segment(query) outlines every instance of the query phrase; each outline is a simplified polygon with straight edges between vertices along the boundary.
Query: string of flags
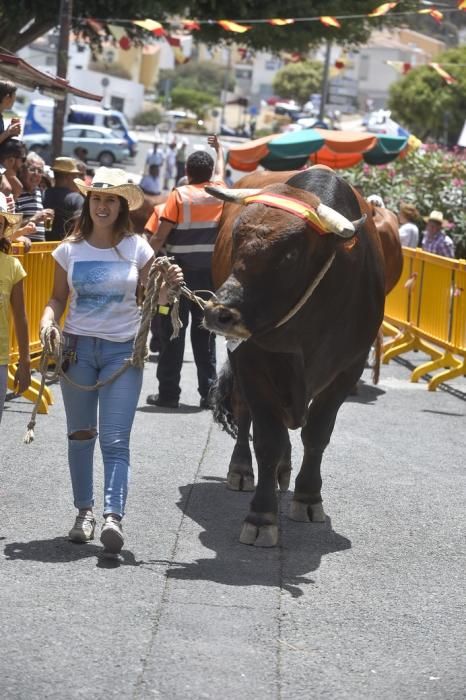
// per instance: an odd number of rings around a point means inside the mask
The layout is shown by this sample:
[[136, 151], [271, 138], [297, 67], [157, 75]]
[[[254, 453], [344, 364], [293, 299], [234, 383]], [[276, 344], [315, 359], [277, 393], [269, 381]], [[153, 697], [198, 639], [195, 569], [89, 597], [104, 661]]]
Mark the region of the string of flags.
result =
[[[248, 20], [247, 24], [239, 21], [226, 19], [212, 20], [195, 20], [187, 19], [177, 20], [175, 33], [166, 30], [161, 22], [149, 18], [133, 20], [119, 20], [113, 19], [110, 24], [105, 20], [98, 20], [90, 18], [81, 18], [92, 31], [101, 36], [109, 32], [123, 50], [129, 50], [132, 45], [131, 39], [127, 34], [123, 25], [134, 25], [150, 33], [157, 39], [164, 39], [172, 46], [177, 64], [188, 60], [182, 49], [183, 42], [191, 32], [200, 30], [202, 25], [219, 25], [224, 31], [241, 35], [253, 29], [254, 25], [267, 24], [277, 27], [284, 27], [292, 25], [298, 22], [321, 22], [325, 27], [340, 29], [343, 21], [350, 19], [367, 18], [379, 18], [388, 14], [405, 15], [418, 14], [431, 16], [438, 24], [443, 21], [445, 12], [466, 11], [466, 0], [457, 0], [457, 7], [442, 11], [432, 7], [406, 12], [393, 12], [401, 2], [386, 2], [374, 8], [369, 14], [352, 14], [332, 16], [328, 15], [309, 17], [289, 18], [253, 19]], [[436, 62], [429, 65], [449, 84], [458, 82], [445, 71]], [[396, 71], [405, 74], [412, 68], [410, 64], [397, 61], [387, 61]], [[296, 54], [295, 60], [301, 60], [300, 54]]]
[[[227, 19], [211, 20], [194, 20], [186, 19], [175, 22], [182, 31], [189, 32], [200, 30], [202, 24], [217, 25], [227, 32], [242, 34], [251, 30], [254, 25], [263, 24], [279, 27], [291, 26], [297, 22], [313, 22], [320, 21], [324, 26], [338, 29], [342, 27], [342, 20], [369, 18], [380, 18], [390, 13], [394, 15], [410, 15], [414, 14], [429, 15], [437, 22], [441, 23], [446, 12], [466, 11], [466, 0], [457, 0], [457, 7], [445, 9], [441, 11], [434, 6], [417, 10], [393, 12], [401, 2], [386, 2], [374, 8], [370, 13], [362, 14], [351, 14], [331, 16], [327, 15], [321, 16], [290, 18], [251, 19], [244, 23], [240, 21]], [[141, 20], [112, 20], [112, 24], [134, 24], [158, 37], [163, 37], [167, 35], [167, 31], [161, 22], [149, 18]], [[86, 19], [87, 24], [97, 31], [96, 25], [99, 25], [99, 20]]]
[[[458, 64], [445, 64], [441, 65], [436, 62], [429, 62], [427, 65], [437, 72], [444, 80], [449, 85], [455, 84], [459, 81], [446, 71], [443, 66], [447, 65], [453, 65], [458, 68], [465, 68], [466, 65]], [[386, 60], [385, 63], [401, 74], [405, 75], [413, 68], [412, 63], [393, 60]]]

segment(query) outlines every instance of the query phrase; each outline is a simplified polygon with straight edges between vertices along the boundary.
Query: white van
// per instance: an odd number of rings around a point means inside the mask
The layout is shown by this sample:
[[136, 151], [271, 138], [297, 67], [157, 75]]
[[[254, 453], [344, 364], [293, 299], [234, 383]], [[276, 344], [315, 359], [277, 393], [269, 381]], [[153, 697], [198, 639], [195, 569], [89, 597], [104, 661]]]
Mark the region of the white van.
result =
[[[66, 124], [78, 124], [100, 126], [110, 128], [128, 143], [131, 156], [136, 156], [138, 142], [130, 131], [129, 125], [123, 113], [117, 110], [109, 109], [91, 105], [70, 105], [66, 119]], [[24, 136], [52, 132], [54, 101], [46, 98], [32, 100], [27, 112], [24, 129]]]

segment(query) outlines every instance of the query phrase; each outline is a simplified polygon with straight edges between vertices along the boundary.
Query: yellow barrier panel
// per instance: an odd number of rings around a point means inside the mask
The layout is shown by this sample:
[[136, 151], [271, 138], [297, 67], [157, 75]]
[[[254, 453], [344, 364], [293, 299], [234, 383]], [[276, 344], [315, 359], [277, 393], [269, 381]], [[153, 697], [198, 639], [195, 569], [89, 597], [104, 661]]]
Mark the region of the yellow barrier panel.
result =
[[[20, 252], [14, 253], [25, 269], [27, 276], [24, 281], [26, 314], [28, 319], [30, 347], [32, 366], [37, 366], [41, 350], [41, 345], [39, 335], [39, 325], [42, 312], [51, 294], [53, 284], [54, 268], [55, 264], [51, 254], [57, 245], [54, 241], [47, 243], [33, 243], [29, 252], [25, 254], [23, 245], [14, 246]], [[13, 390], [13, 380], [17, 362], [19, 357], [17, 341], [15, 336], [13, 323], [11, 321], [9, 337], [10, 364], [8, 368], [8, 389]], [[40, 382], [33, 377], [31, 385], [27, 391], [23, 393], [23, 397], [32, 402], [36, 401]], [[53, 404], [53, 394], [46, 386], [38, 413], [47, 413], [49, 405]]]
[[403, 248], [404, 263], [402, 276], [395, 289], [387, 296], [383, 329], [392, 338], [383, 345], [383, 362], [387, 363], [391, 358], [412, 350], [421, 350], [430, 356], [431, 360], [421, 365], [412, 372], [411, 381], [416, 382], [420, 377], [437, 369], [444, 369], [430, 380], [428, 384], [429, 390], [434, 390], [443, 381], [466, 374], [466, 261], [460, 261], [431, 254], [423, 251]]

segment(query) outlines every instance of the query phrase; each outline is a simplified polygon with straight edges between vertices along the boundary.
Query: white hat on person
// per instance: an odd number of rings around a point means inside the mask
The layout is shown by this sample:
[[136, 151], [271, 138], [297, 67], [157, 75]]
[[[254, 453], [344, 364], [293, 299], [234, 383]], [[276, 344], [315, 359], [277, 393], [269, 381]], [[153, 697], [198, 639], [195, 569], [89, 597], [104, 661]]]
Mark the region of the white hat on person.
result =
[[98, 191], [107, 194], [114, 194], [125, 199], [128, 203], [129, 209], [132, 211], [141, 207], [144, 202], [144, 194], [140, 187], [134, 184], [129, 182], [129, 176], [124, 170], [117, 168], [100, 167], [95, 172], [94, 176], [90, 185], [88, 185], [82, 180], [78, 178], [73, 180], [81, 193], [85, 196], [89, 193]]
[[23, 214], [17, 214], [8, 212], [8, 207], [6, 198], [4, 194], [0, 191], [0, 215], [7, 221], [7, 226], [4, 232], [5, 237], [10, 235], [19, 227], [21, 223], [23, 218]]
[[443, 224], [444, 220], [442, 211], [437, 210], [433, 210], [429, 215], [427, 218], [427, 221], [433, 221], [438, 223]]

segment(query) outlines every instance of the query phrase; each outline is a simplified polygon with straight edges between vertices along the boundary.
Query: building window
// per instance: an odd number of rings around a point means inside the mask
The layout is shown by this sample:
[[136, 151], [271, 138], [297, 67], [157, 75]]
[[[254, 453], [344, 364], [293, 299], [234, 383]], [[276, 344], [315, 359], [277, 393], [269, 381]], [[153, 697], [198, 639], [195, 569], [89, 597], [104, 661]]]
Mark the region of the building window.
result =
[[110, 104], [111, 108], [122, 112], [124, 111], [124, 98], [119, 97], [115, 96], [111, 96]]

